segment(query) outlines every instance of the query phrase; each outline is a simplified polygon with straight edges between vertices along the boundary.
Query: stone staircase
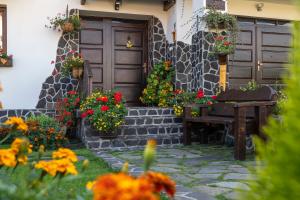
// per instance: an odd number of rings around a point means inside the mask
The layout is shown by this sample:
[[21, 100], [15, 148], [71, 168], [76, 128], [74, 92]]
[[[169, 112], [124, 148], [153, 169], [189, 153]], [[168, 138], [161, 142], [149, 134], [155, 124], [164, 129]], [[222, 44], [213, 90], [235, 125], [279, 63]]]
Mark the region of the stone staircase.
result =
[[172, 109], [168, 108], [144, 107], [133, 107], [128, 109], [128, 113], [125, 119], [125, 124], [120, 127], [117, 131], [118, 137], [113, 139], [101, 139], [96, 131], [89, 128], [82, 119], [81, 125], [80, 136], [82, 140], [89, 149], [96, 150], [122, 149], [127, 148], [134, 148], [143, 147], [146, 143], [148, 139], [156, 139], [157, 145], [162, 146], [170, 146], [182, 143], [182, 135], [183, 131], [182, 124], [182, 119], [175, 116]]

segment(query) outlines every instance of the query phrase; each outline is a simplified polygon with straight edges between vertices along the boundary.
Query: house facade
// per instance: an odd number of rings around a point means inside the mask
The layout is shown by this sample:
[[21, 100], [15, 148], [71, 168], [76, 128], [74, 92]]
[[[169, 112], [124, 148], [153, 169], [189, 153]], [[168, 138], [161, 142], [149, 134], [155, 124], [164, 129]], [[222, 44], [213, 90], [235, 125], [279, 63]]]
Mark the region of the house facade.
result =
[[[79, 81], [60, 77], [59, 72], [61, 63], [59, 58], [71, 50], [80, 51], [91, 64], [95, 76], [93, 82], [95, 88], [111, 89], [118, 86], [127, 96], [128, 101], [136, 104], [141, 90], [145, 85], [145, 80], [153, 64], [165, 60], [171, 60], [176, 69], [176, 77], [175, 84], [177, 88], [187, 90], [205, 89], [206, 94], [211, 95], [218, 86], [218, 77], [219, 71], [217, 59], [210, 58], [209, 51], [213, 44], [203, 24], [197, 23], [196, 14], [200, 10], [213, 5], [225, 12], [238, 16], [240, 24], [240, 31], [236, 53], [228, 59], [228, 81], [230, 87], [238, 87], [252, 80], [265, 84], [274, 84], [280, 81], [281, 72], [287, 62], [287, 53], [289, 49], [291, 37], [289, 30], [290, 21], [299, 19], [300, 15], [291, 1], [267, 0], [262, 1], [242, 0], [179, 0], [175, 1], [149, 0], [138, 1], [134, 0], [115, 1], [111, 0], [64, 0], [39, 1], [31, 0], [1, 0], [2, 49], [13, 56], [13, 67], [0, 67], [0, 78], [4, 91], [0, 94], [0, 98], [7, 109], [53, 109], [55, 103], [67, 90], [76, 89]], [[46, 28], [47, 18], [66, 11], [67, 4], [70, 11], [79, 9], [83, 24], [80, 33], [72, 35], [64, 35]], [[134, 42], [134, 48], [130, 49], [123, 48], [129, 37]], [[172, 36], [176, 31], [176, 41]], [[55, 64], [51, 65], [53, 59]]]

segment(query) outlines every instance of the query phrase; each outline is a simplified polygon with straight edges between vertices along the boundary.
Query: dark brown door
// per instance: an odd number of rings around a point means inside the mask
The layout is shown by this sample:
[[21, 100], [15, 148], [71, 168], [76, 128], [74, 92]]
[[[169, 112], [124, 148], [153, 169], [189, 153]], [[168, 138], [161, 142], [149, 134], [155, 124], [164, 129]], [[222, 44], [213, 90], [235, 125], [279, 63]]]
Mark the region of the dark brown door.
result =
[[288, 55], [291, 45], [291, 38], [290, 27], [288, 26], [288, 22], [284, 22], [280, 21], [248, 18], [240, 18], [240, 31], [238, 35], [236, 50], [235, 54], [230, 56], [228, 64], [229, 72], [229, 79], [230, 87], [234, 88], [238, 88], [245, 85], [250, 81], [253, 80], [261, 84], [280, 84], [282, 76], [288, 64]]
[[[116, 89], [124, 94], [128, 105], [136, 106], [140, 104], [139, 98], [141, 95], [142, 88], [144, 87], [145, 78], [143, 72], [144, 63], [147, 63], [147, 59], [146, 26], [145, 22], [135, 21], [124, 21], [109, 19], [96, 19], [84, 19], [81, 32], [80, 49], [84, 58], [90, 61], [93, 73], [93, 89], [107, 90]], [[127, 43], [131, 43], [132, 45], [128, 47]]]
[[257, 55], [257, 76], [256, 78], [258, 83], [265, 84], [273, 84], [280, 83], [282, 77], [289, 62], [289, 52], [291, 45], [291, 41], [292, 37], [290, 31], [288, 27], [270, 27], [258, 26], [257, 29], [257, 50], [258, 54]]
[[251, 25], [250, 26], [244, 25], [246, 26], [240, 26], [240, 31], [238, 35], [237, 41], [236, 50], [234, 55], [229, 56], [228, 69], [229, 67], [229, 75], [230, 87], [234, 88], [238, 88], [242, 85], [247, 83], [255, 78], [256, 50], [256, 37], [255, 26]]

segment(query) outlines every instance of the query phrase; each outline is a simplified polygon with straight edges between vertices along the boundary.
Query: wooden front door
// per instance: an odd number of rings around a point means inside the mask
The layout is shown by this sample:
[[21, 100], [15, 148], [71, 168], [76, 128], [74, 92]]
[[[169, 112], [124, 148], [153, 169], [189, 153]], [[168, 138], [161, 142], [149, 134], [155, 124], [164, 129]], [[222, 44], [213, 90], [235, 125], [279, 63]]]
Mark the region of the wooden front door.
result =
[[273, 85], [281, 83], [282, 76], [288, 64], [288, 53], [290, 49], [292, 37], [290, 31], [290, 27], [287, 22], [283, 22], [274, 20], [240, 18], [240, 31], [238, 35], [236, 50], [235, 54], [230, 56], [228, 64], [229, 70], [229, 79], [230, 87], [234, 88], [238, 88], [245, 85], [250, 81], [253, 80], [260, 84], [268, 84]]
[[[147, 52], [146, 23], [139, 21], [125, 21], [102, 18], [84, 18], [82, 21], [82, 28], [80, 36], [80, 50], [85, 60], [89, 60], [93, 74], [93, 90], [110, 90], [115, 89], [122, 92], [126, 98], [127, 104], [134, 106], [140, 104], [139, 98], [145, 82], [144, 67], [144, 63], [147, 63]], [[126, 45], [129, 43], [133, 45]]]

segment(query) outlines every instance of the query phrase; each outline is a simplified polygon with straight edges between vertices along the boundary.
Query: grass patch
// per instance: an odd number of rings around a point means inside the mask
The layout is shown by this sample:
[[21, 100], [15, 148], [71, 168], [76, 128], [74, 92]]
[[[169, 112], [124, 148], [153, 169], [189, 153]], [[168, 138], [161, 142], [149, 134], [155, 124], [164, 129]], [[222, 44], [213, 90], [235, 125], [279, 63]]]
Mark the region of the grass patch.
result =
[[[83, 172], [79, 172], [80, 176], [76, 179], [72, 181], [70, 180], [64, 180], [52, 190], [51, 189], [50, 199], [75, 199], [74, 194], [84, 194], [86, 191], [85, 186], [87, 182], [93, 180], [100, 175], [112, 172], [114, 171], [101, 159], [95, 156], [93, 153], [86, 149], [73, 150], [79, 156], [90, 161], [88, 168]], [[25, 168], [18, 168], [12, 175], [8, 175], [7, 170], [1, 169], [0, 171], [0, 175], [6, 175], [10, 176], [9, 178], [14, 182], [18, 181], [22, 177], [26, 177], [30, 169], [23, 167]], [[51, 152], [47, 152], [43, 157], [48, 160], [51, 156]], [[77, 169], [80, 170], [82, 167], [82, 161], [76, 164]], [[30, 156], [32, 158], [38, 154], [34, 153]]]

